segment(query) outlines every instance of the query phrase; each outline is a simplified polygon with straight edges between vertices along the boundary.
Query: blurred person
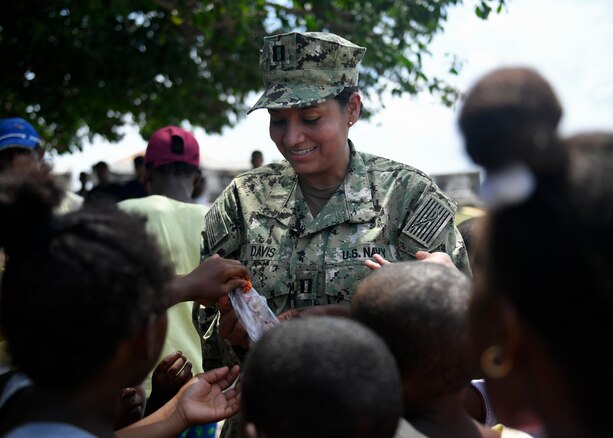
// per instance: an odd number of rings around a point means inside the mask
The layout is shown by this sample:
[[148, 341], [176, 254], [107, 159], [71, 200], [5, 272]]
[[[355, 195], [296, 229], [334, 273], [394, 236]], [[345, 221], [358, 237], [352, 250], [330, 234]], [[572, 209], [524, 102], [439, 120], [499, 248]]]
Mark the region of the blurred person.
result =
[[507, 424], [523, 422], [526, 412], [535, 413], [544, 426], [544, 435], [551, 438], [564, 437], [609, 436], [608, 403], [612, 387], [610, 364], [597, 354], [609, 341], [609, 334], [613, 329], [613, 307], [611, 299], [611, 248], [613, 244], [610, 225], [613, 221], [613, 133], [583, 135], [569, 140], [560, 139], [557, 131], [562, 109], [550, 84], [536, 71], [523, 68], [504, 68], [488, 73], [470, 89], [460, 115], [460, 124], [467, 151], [476, 163], [488, 171], [487, 190], [490, 212], [485, 223], [483, 243], [475, 261], [475, 292], [471, 308], [471, 320], [488, 392], [498, 416]]
[[[24, 176], [34, 174], [41, 171], [49, 172], [47, 166], [41, 165], [44, 154], [42, 146], [42, 140], [32, 125], [22, 118], [0, 118], [0, 177], [13, 173]], [[62, 190], [61, 200], [55, 208], [56, 213], [60, 214], [70, 212], [79, 209], [83, 202], [83, 198], [66, 190]], [[10, 361], [2, 332], [0, 328], [0, 363]], [[0, 243], [0, 280], [6, 263], [6, 255], [3, 247]]]
[[121, 184], [112, 181], [111, 173], [108, 164], [104, 161], [100, 161], [93, 165], [92, 169], [96, 179], [96, 183], [88, 193], [85, 199], [87, 203], [96, 202], [116, 202], [120, 201], [122, 196], [121, 194], [122, 188]]
[[87, 172], [80, 172], [79, 175], [79, 181], [81, 185], [80, 189], [76, 192], [78, 195], [84, 198], [86, 197], [89, 190], [90, 176]]
[[126, 387], [121, 389], [119, 397], [119, 403], [115, 415], [113, 427], [116, 430], [122, 429], [142, 419], [145, 413], [146, 397], [144, 386], [140, 384], [132, 387]]
[[250, 161], [252, 166], [252, 170], [260, 167], [263, 165], [263, 156], [262, 152], [258, 150], [254, 150], [251, 155], [251, 159]]
[[[401, 376], [404, 402], [404, 421], [396, 437], [486, 437], [491, 438], [500, 437], [501, 433], [485, 426], [471, 417], [465, 408], [464, 393], [469, 384], [477, 366], [468, 319], [468, 306], [472, 290], [472, 282], [455, 268], [433, 263], [399, 262], [386, 265], [375, 271], [359, 283], [351, 308], [351, 317], [370, 328], [384, 340], [390, 349], [398, 365]], [[517, 431], [502, 428], [502, 436], [528, 436]]]
[[121, 196], [121, 200], [137, 198], [141, 198], [147, 196], [149, 192], [146, 182], [146, 173], [144, 156], [138, 154], [133, 160], [135, 178], [131, 179], [122, 185], [120, 197]]
[[[0, 175], [9, 172], [15, 172], [19, 174], [25, 175], [34, 173], [40, 170], [49, 171], [48, 166], [43, 165], [42, 161], [45, 154], [40, 136], [32, 125], [22, 118], [17, 117], [0, 119]], [[56, 208], [56, 213], [65, 213], [73, 211], [81, 207], [83, 201], [82, 197], [67, 190], [63, 190], [60, 204]]]
[[[166, 306], [181, 297], [194, 296], [208, 304], [245, 282], [232, 279], [247, 273], [220, 258], [210, 259], [202, 269], [180, 278], [173, 278], [154, 241], [146, 232], [143, 219], [131, 217], [112, 206], [89, 207], [62, 216], [53, 212], [62, 197], [62, 191], [48, 173], [35, 172], [28, 175], [9, 174], [0, 176], [0, 245], [6, 249], [8, 260], [2, 279], [0, 302], [0, 323], [7, 340], [14, 373], [22, 374], [32, 381], [32, 385], [16, 388], [3, 378], [0, 390], [0, 433], [8, 437], [53, 436], [113, 436], [113, 421], [121, 388], [139, 384], [158, 358], [167, 326]], [[215, 421], [236, 412], [238, 405], [237, 391], [223, 392], [237, 376], [238, 370], [225, 368], [194, 377], [160, 413], [139, 425], [140, 430], [154, 430], [161, 428], [170, 433], [180, 433], [178, 426], [197, 421]]]
[[[172, 266], [176, 275], [184, 275], [192, 271], [199, 265], [202, 246], [202, 238], [201, 231], [204, 227], [204, 217], [208, 207], [195, 203], [192, 198], [193, 190], [200, 177], [200, 147], [192, 133], [176, 126], [166, 126], [155, 131], [149, 139], [144, 158], [147, 182], [151, 195], [141, 198], [121, 201], [118, 205], [124, 211], [145, 216], [147, 220], [147, 231], [155, 237], [161, 248], [164, 257]], [[187, 361], [185, 368], [196, 373], [202, 372], [201, 343], [198, 333], [192, 322], [193, 307], [199, 308], [198, 304], [186, 301], [175, 304], [168, 311], [169, 327], [161, 355], [166, 356], [180, 350]], [[155, 394], [152, 390], [152, 374], [145, 381], [146, 394], [151, 394], [153, 405], [157, 406]], [[181, 385], [176, 385], [175, 390], [179, 389]]]
[[286, 321], [266, 332], [250, 351], [243, 368], [241, 409], [242, 417], [242, 436], [249, 438], [263, 437], [326, 438], [393, 437], [402, 411], [400, 380], [394, 359], [383, 341], [369, 329], [347, 318], [320, 316]]

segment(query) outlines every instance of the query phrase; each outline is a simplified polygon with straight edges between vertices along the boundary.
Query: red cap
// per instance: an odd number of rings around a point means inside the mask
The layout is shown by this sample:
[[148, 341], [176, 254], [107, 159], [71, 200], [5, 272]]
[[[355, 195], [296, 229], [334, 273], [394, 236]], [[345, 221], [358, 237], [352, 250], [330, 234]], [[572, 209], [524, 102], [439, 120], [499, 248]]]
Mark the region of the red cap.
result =
[[174, 126], [166, 126], [155, 131], [151, 136], [148, 143], [145, 155], [145, 164], [150, 166], [154, 169], [162, 165], [171, 163], [180, 162], [199, 167], [200, 163], [200, 154], [199, 145], [193, 134], [181, 128]]

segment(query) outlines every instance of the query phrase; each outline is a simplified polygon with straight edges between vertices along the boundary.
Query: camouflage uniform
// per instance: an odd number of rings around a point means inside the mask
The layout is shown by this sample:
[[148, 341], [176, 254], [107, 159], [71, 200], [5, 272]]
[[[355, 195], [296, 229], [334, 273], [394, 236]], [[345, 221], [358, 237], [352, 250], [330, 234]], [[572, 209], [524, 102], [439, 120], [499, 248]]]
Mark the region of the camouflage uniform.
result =
[[[446, 195], [423, 173], [409, 166], [364, 153], [357, 153], [350, 141], [351, 159], [348, 173], [344, 181], [316, 218], [312, 216], [300, 190], [297, 175], [286, 161], [265, 166], [238, 176], [216, 201], [206, 217], [203, 258], [214, 254], [239, 260], [250, 269], [254, 288], [267, 297], [271, 308], [278, 313], [297, 307], [337, 303], [349, 304], [358, 282], [370, 272], [363, 262], [377, 253], [391, 261], [413, 259], [418, 250], [447, 252], [462, 271], [469, 272], [465, 248], [452, 220], [456, 210], [454, 202]], [[204, 361], [218, 367], [219, 354], [207, 348]]]
[[[277, 314], [292, 308], [329, 304], [349, 304], [358, 282], [371, 272], [363, 263], [377, 253], [390, 261], [411, 260], [419, 250], [447, 252], [462, 271], [469, 272], [467, 255], [461, 238], [454, 225], [455, 203], [439, 189], [427, 175], [407, 165], [357, 151], [349, 140], [350, 161], [347, 175], [335, 193], [314, 219], [300, 189], [297, 175], [287, 161], [267, 165], [242, 174], [233, 180], [207, 213], [205, 220], [203, 259], [213, 254], [239, 260], [250, 269], [254, 289], [267, 297], [270, 306]], [[289, 33], [265, 38], [260, 64], [264, 74], [266, 91], [250, 111], [260, 108], [291, 108], [312, 106], [335, 97], [346, 87], [357, 86], [357, 65], [366, 50], [336, 35], [316, 33]], [[213, 306], [194, 312], [195, 323], [203, 337], [203, 368], [207, 369], [240, 362], [241, 358], [217, 332], [218, 313]], [[223, 436], [235, 436], [237, 422], [230, 420], [224, 426]]]

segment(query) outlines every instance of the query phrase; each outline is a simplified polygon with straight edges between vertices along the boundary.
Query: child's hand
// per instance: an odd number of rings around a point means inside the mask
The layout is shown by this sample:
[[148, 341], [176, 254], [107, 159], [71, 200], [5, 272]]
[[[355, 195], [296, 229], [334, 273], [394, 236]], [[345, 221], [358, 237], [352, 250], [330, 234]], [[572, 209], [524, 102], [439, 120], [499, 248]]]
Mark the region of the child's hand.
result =
[[176, 395], [181, 388], [192, 376], [192, 365], [179, 350], [166, 356], [158, 365], [155, 369], [152, 376], [152, 389], [151, 394], [148, 400], [146, 413], [148, 414], [156, 410]]
[[183, 301], [195, 301], [203, 305], [208, 305], [213, 304], [221, 297], [227, 294], [235, 289], [244, 287], [251, 277], [248, 269], [237, 260], [223, 258], [217, 255], [213, 255], [201, 263], [198, 267], [188, 274], [184, 276], [175, 278], [170, 287], [170, 293], [171, 304]]
[[435, 263], [443, 265], [453, 269], [457, 269], [453, 262], [448, 254], [441, 252], [435, 252], [431, 253], [424, 251], [417, 251], [416, 256], [417, 260], [431, 263]]
[[236, 365], [231, 368], [226, 367], [218, 368], [194, 376], [181, 390], [174, 399], [177, 403], [178, 410], [182, 412], [182, 417], [186, 419], [187, 425], [203, 424], [221, 420], [237, 413], [240, 405], [240, 383], [230, 388], [239, 375], [240, 368]]
[[365, 266], [372, 270], [374, 270], [378, 269], [383, 266], [390, 263], [389, 261], [378, 254], [374, 254], [372, 258], [374, 260], [366, 260], [364, 263]]

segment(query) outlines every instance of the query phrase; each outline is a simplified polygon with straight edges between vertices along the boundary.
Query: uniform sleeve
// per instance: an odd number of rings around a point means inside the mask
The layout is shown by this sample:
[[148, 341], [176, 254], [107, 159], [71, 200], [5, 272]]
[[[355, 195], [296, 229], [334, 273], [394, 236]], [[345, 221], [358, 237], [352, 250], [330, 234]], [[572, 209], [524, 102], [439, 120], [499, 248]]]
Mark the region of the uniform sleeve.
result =
[[[202, 233], [202, 242], [201, 261], [215, 254], [228, 258], [238, 259], [242, 236], [243, 236], [240, 204], [235, 184], [231, 183], [217, 199], [205, 216], [205, 227]], [[240, 363], [240, 359], [227, 341], [220, 337], [218, 328], [219, 318], [219, 313], [216, 305], [204, 306], [195, 303], [192, 315], [194, 325], [200, 336], [202, 351], [202, 366], [205, 371], [222, 366], [231, 366], [236, 363]]]
[[414, 259], [417, 251], [438, 252], [444, 252], [448, 254], [457, 268], [464, 273], [470, 276], [471, 272], [467, 252], [461, 236], [454, 224], [456, 209], [456, 203], [439, 189], [434, 182], [430, 182], [414, 206], [409, 209], [405, 218], [400, 234], [397, 247], [400, 259], [405, 260]]
[[205, 227], [202, 233], [203, 243], [203, 247], [201, 255], [201, 261], [214, 254], [218, 254], [223, 257], [237, 259], [242, 239], [244, 235], [241, 217], [241, 208], [235, 184], [231, 183], [217, 199], [205, 216]]

